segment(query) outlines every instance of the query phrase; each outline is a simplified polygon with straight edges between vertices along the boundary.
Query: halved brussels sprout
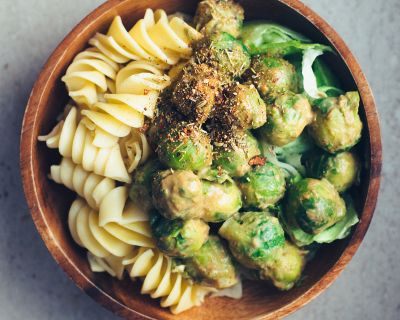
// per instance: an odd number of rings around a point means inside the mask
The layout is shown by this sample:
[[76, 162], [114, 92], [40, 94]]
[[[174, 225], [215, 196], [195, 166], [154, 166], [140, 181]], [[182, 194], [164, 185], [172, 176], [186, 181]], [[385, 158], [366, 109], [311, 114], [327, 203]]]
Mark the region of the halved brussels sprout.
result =
[[166, 219], [154, 210], [151, 215], [150, 222], [153, 236], [155, 237], [159, 249], [168, 255], [174, 257], [181, 257], [181, 258], [193, 256], [203, 245], [207, 241], [209, 229], [209, 227], [206, 223], [199, 219], [194, 219], [184, 220], [180, 219], [170, 220]]
[[233, 255], [240, 263], [249, 268], [258, 269], [262, 268], [271, 258], [271, 251], [279, 247], [284, 246], [285, 242], [284, 232], [277, 218], [266, 212], [245, 212], [237, 214], [226, 220], [219, 230], [220, 236], [226, 239], [229, 243], [230, 248]]
[[260, 272], [260, 279], [271, 280], [275, 287], [281, 290], [290, 290], [300, 279], [305, 263], [305, 252], [300, 250], [299, 248], [287, 241], [286, 240], [284, 246], [274, 249], [267, 263], [263, 267]]
[[204, 205], [204, 212], [203, 219], [208, 222], [220, 222], [224, 221], [234, 214], [237, 213], [242, 206], [241, 193], [239, 189], [236, 185], [234, 181], [230, 180], [223, 183], [213, 182], [203, 180]]
[[152, 186], [153, 200], [154, 205], [165, 218], [170, 219], [175, 219], [180, 218], [184, 219], [201, 218], [203, 214], [203, 188], [201, 180], [192, 171], [182, 170], [175, 171], [171, 170], [167, 170], [159, 173], [154, 178]]
[[307, 98], [299, 94], [288, 93], [278, 97], [273, 104], [267, 106], [267, 121], [265, 125], [259, 129], [261, 136], [270, 144], [277, 146], [283, 146], [297, 139], [301, 134], [306, 126], [312, 122], [314, 118], [314, 114]]
[[180, 170], [191, 170], [195, 171], [211, 165], [212, 161], [212, 148], [208, 134], [196, 125], [182, 122], [173, 127], [170, 127], [161, 132], [158, 146], [156, 148], [156, 152], [159, 159], [163, 164], [173, 169]]
[[250, 65], [250, 56], [243, 44], [228, 33], [216, 33], [202, 39], [194, 45], [194, 61], [197, 63], [204, 63], [209, 65], [219, 71], [221, 76], [225, 75], [228, 77], [224, 80], [228, 82], [234, 78], [240, 77]]
[[285, 175], [282, 169], [276, 165], [270, 162], [267, 162], [263, 165], [258, 165], [254, 167], [242, 177], [238, 179], [238, 185], [242, 193], [245, 207], [250, 208], [259, 208], [264, 209], [271, 205], [275, 204], [277, 202], [284, 196], [285, 190]]
[[341, 151], [345, 151], [356, 145], [361, 137], [362, 125], [358, 112], [360, 100], [359, 92], [349, 92], [337, 98], [329, 97], [317, 103], [316, 114], [316, 120], [310, 125], [310, 132], [316, 143], [322, 148], [331, 153], [336, 153]]
[[198, 4], [196, 13], [194, 19], [195, 28], [204, 34], [211, 34], [217, 32], [226, 32], [236, 37], [238, 37], [240, 33], [244, 18], [244, 10], [240, 5], [231, 0], [204, 0]]
[[196, 282], [206, 286], [210, 286], [221, 289], [230, 287], [238, 283], [238, 278], [235, 267], [230, 256], [229, 252], [222, 243], [218, 236], [210, 236], [205, 244], [190, 258], [185, 260], [185, 270], [192, 279]]
[[206, 64], [196, 64], [192, 62], [186, 65], [175, 83], [172, 96], [172, 101], [176, 106], [177, 110], [189, 118], [187, 119], [201, 124], [205, 122], [209, 116], [215, 103], [215, 99], [221, 85], [217, 71]]
[[299, 91], [299, 80], [294, 66], [282, 58], [270, 57], [266, 55], [254, 57], [253, 59], [249, 71], [246, 75], [248, 80], [252, 81], [262, 96], [272, 101], [279, 96], [290, 91], [295, 93]]
[[237, 132], [234, 134], [228, 131], [213, 131], [214, 155], [214, 160], [213, 165], [221, 168], [228, 172], [229, 175], [233, 177], [240, 177], [247, 173], [251, 168], [249, 161], [254, 157], [260, 155], [260, 151], [258, 142], [250, 132]]
[[129, 193], [129, 196], [132, 201], [136, 203], [140, 203], [144, 207], [148, 209], [152, 206], [151, 189], [153, 178], [156, 174], [161, 168], [161, 163], [157, 159], [153, 159], [146, 162], [135, 170], [133, 175], [132, 182]]
[[303, 155], [302, 161], [306, 167], [308, 176], [319, 179], [325, 178], [335, 187], [338, 192], [343, 192], [350, 188], [358, 179], [360, 171], [360, 163], [358, 158], [353, 152], [344, 152], [333, 155], [321, 152], [312, 152], [314, 153]]
[[264, 102], [261, 98], [256, 88], [251, 84], [242, 84], [235, 82], [224, 89], [223, 94], [222, 104], [216, 106], [216, 118], [226, 127], [235, 130], [239, 129], [240, 130], [255, 129], [261, 127], [266, 121], [266, 106]]
[[287, 201], [283, 215], [289, 227], [292, 224], [298, 225], [304, 232], [311, 234], [317, 234], [327, 229], [344, 218], [346, 214], [346, 207], [344, 201], [339, 195], [337, 191], [331, 183], [325, 179], [319, 180], [310, 178], [306, 178], [294, 184], [289, 190]]

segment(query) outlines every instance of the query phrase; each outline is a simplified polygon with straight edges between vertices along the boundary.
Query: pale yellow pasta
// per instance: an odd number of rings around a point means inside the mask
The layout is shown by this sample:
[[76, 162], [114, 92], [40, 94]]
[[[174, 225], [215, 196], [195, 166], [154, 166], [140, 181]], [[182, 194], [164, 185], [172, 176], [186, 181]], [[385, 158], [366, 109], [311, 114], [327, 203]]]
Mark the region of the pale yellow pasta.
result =
[[85, 199], [92, 208], [98, 210], [102, 201], [107, 194], [117, 187], [114, 180], [84, 170], [82, 166], [76, 164], [69, 158], [63, 158], [59, 165], [52, 165], [50, 169], [50, 177], [56, 182], [64, 185], [71, 190], [76, 192], [80, 196]]
[[119, 143], [124, 161], [126, 167], [129, 173], [133, 172], [138, 166], [146, 161], [149, 157], [151, 153], [151, 149], [148, 142], [145, 134], [137, 130], [133, 129], [130, 135], [121, 139]]
[[126, 30], [119, 16], [115, 17], [106, 35], [98, 33], [88, 42], [117, 63], [125, 63], [131, 60], [142, 60], [159, 61], [170, 65], [174, 65], [182, 58], [190, 56], [192, 51], [190, 47], [192, 42], [201, 38], [201, 34], [185, 22], [180, 17], [173, 17], [169, 18], [164, 10], [155, 10], [147, 9], [144, 18], [139, 20], [130, 31]]
[[119, 279], [122, 280], [125, 268], [122, 262], [124, 258], [112, 256], [112, 255], [104, 258], [100, 258], [94, 255], [88, 251], [87, 256], [88, 261], [92, 272], [106, 272], [110, 275]]
[[101, 132], [120, 138], [127, 136], [130, 132], [131, 128], [141, 128], [144, 124], [144, 120], [145, 116], [152, 118], [154, 114], [158, 96], [161, 91], [170, 84], [170, 78], [161, 71], [160, 66], [154, 63], [146, 61], [134, 61], [119, 71], [116, 77], [115, 89], [115, 93], [106, 93], [103, 97], [104, 101], [99, 101], [93, 104], [90, 109], [82, 110], [82, 114], [89, 118], [94, 125], [101, 129]]
[[78, 110], [73, 106], [64, 120], [60, 121], [52, 131], [48, 135], [39, 137], [39, 141], [45, 141], [49, 148], [57, 148], [63, 157], [71, 158], [74, 163], [82, 166], [84, 170], [116, 180], [123, 182], [130, 182], [131, 179], [124, 164], [119, 144], [106, 148], [99, 148], [94, 143], [94, 133], [88, 129], [83, 120], [79, 120]]
[[132, 252], [134, 246], [147, 247], [154, 247], [154, 240], [152, 239], [148, 220], [148, 217], [140, 216], [136, 218], [131, 217], [135, 213], [130, 208], [126, 208], [132, 212], [125, 212], [123, 214], [128, 217], [125, 224], [121, 224], [116, 222], [111, 222], [103, 226], [99, 225], [99, 216], [98, 212], [90, 207], [83, 198], [78, 198], [71, 206], [68, 216], [68, 224], [72, 237], [77, 244], [85, 248], [97, 257], [102, 258], [108, 257], [111, 255], [118, 257], [124, 257]]
[[114, 82], [116, 78], [117, 72], [120, 68], [118, 64], [95, 48], [89, 48], [76, 56], [71, 64], [68, 68], [65, 75], [62, 79], [66, 85], [70, 96], [78, 105], [90, 106], [97, 102], [99, 93], [110, 92], [115, 92], [115, 87]]
[[141, 294], [148, 294], [153, 298], [161, 298], [161, 307], [170, 307], [171, 311], [175, 314], [182, 312], [194, 306], [200, 306], [204, 300], [205, 296], [211, 292], [217, 291], [215, 289], [194, 284], [183, 277], [181, 273], [172, 269], [172, 259], [162, 253], [158, 249], [144, 248], [135, 248], [135, 250], [122, 261], [132, 279], [139, 277], [144, 281], [141, 290]]

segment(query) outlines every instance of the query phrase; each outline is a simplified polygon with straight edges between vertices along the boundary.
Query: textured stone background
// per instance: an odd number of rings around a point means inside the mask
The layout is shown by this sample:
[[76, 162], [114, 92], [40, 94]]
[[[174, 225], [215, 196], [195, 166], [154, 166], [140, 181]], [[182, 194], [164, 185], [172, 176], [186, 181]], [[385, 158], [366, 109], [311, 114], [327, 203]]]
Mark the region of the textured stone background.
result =
[[[21, 187], [18, 163], [19, 134], [25, 105], [32, 86], [43, 64], [50, 53], [69, 30], [83, 17], [99, 4], [100, 0], [0, 0], [0, 130], [1, 134], [0, 165], [0, 319], [112, 319], [116, 318], [85, 295], [70, 281], [53, 260], [38, 235], [30, 218]], [[350, 264], [337, 281], [324, 294], [288, 319], [400, 319], [400, 254], [399, 250], [400, 236], [400, 220], [398, 210], [400, 206], [398, 163], [400, 156], [398, 147], [400, 116], [400, 62], [399, 58], [400, 40], [397, 31], [400, 27], [400, 0], [306, 0], [305, 2], [327, 19], [345, 40], [358, 58], [373, 88], [380, 114], [385, 151], [384, 155], [385, 161], [380, 199], [375, 217], [363, 244]]]

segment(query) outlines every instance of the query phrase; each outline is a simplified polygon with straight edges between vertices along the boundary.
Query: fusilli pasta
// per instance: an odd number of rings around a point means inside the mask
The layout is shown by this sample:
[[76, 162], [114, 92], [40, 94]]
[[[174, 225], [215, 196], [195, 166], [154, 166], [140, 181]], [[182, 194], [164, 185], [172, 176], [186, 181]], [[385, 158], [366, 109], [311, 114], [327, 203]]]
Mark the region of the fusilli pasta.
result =
[[172, 264], [172, 259], [161, 252], [157, 249], [145, 248], [136, 248], [133, 252], [123, 260], [123, 262], [131, 278], [135, 278], [140, 277], [144, 281], [141, 290], [141, 294], [149, 294], [153, 298], [161, 298], [161, 307], [170, 307], [171, 311], [176, 314], [186, 310], [194, 306], [199, 306], [203, 302], [206, 295], [211, 292], [216, 291], [212, 288], [201, 286], [193, 283], [184, 278], [180, 272], [174, 272]]
[[90, 206], [94, 209], [99, 209], [101, 203], [105, 196], [112, 190], [116, 188], [116, 184], [115, 181], [109, 178], [85, 171], [82, 166], [74, 164], [70, 158], [63, 158], [59, 165], [52, 165], [50, 169], [50, 177], [56, 182], [64, 185], [71, 190], [76, 192], [80, 196], [85, 199]]
[[106, 93], [104, 96], [104, 102], [97, 102], [89, 109], [82, 110], [82, 114], [89, 118], [94, 124], [105, 132], [113, 136], [120, 137], [127, 136], [132, 128], [142, 128], [145, 116], [152, 118], [160, 91], [170, 84], [170, 78], [162, 72], [159, 65], [145, 61], [134, 61], [119, 71], [116, 78], [115, 93]]
[[84, 170], [91, 172], [123, 182], [130, 182], [131, 180], [123, 161], [119, 144], [113, 146], [108, 148], [100, 148], [96, 146], [96, 139], [98, 139], [86, 126], [83, 120], [79, 121], [79, 116], [76, 108], [72, 107], [64, 120], [60, 121], [52, 131], [48, 135], [39, 137], [39, 141], [45, 141], [49, 148], [57, 148], [62, 156], [71, 158], [74, 163], [82, 165]]
[[106, 272], [113, 277], [115, 277], [122, 280], [125, 268], [122, 262], [123, 258], [110, 255], [110, 256], [104, 258], [100, 258], [95, 256], [88, 250], [87, 256], [88, 262], [89, 260], [90, 267], [93, 272]]
[[109, 92], [115, 92], [115, 86], [114, 82], [118, 71], [120, 67], [119, 65], [95, 48], [89, 48], [76, 56], [71, 64], [68, 68], [65, 75], [62, 79], [66, 85], [70, 96], [78, 105], [91, 106], [98, 101], [100, 93]]
[[154, 247], [154, 241], [152, 238], [147, 215], [136, 211], [138, 208], [131, 203], [127, 205], [123, 213], [123, 224], [115, 222], [110, 222], [102, 226], [99, 221], [99, 216], [98, 212], [91, 208], [82, 198], [78, 198], [71, 206], [68, 216], [68, 224], [72, 237], [77, 244], [85, 248], [97, 257], [102, 258], [108, 257], [111, 255], [118, 257], [124, 257], [132, 252], [134, 246], [147, 247]]
[[130, 135], [121, 139], [119, 143], [124, 161], [129, 173], [133, 172], [138, 166], [146, 161], [149, 157], [151, 153], [151, 149], [148, 142], [145, 134], [137, 130], [133, 129]]
[[155, 10], [147, 9], [144, 18], [138, 21], [129, 32], [125, 28], [120, 17], [115, 17], [106, 36], [98, 33], [88, 42], [117, 63], [125, 63], [131, 60], [142, 60], [159, 61], [171, 65], [176, 64], [181, 58], [190, 56], [192, 51], [190, 45], [192, 42], [201, 38], [201, 34], [185, 22], [180, 17], [173, 17], [169, 18], [164, 10]]

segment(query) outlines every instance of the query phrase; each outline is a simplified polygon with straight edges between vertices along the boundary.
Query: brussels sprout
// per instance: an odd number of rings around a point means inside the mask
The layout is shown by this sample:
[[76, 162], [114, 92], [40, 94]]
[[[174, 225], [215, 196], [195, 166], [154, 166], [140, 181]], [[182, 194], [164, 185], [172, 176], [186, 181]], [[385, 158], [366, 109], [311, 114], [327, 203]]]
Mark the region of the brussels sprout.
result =
[[254, 85], [241, 84], [237, 82], [235, 82], [225, 88], [223, 95], [222, 104], [216, 106], [216, 112], [215, 116], [221, 124], [228, 128], [244, 130], [251, 129], [255, 129], [261, 127], [266, 121], [266, 106]]
[[310, 132], [316, 143], [322, 148], [331, 153], [335, 153], [347, 150], [357, 144], [361, 136], [362, 127], [362, 123], [358, 114], [360, 99], [358, 92], [349, 92], [337, 98], [330, 97], [322, 100], [317, 104], [316, 119], [310, 126]]
[[197, 126], [193, 124], [189, 124], [182, 122], [173, 127], [170, 127], [163, 132], [159, 132], [161, 137], [158, 145], [156, 148], [156, 152], [160, 161], [165, 165], [173, 169], [190, 170], [198, 170], [204, 167], [212, 165], [212, 147], [207, 133]]
[[274, 249], [284, 246], [285, 242], [284, 232], [277, 218], [266, 212], [246, 212], [239, 213], [226, 220], [219, 231], [219, 234], [228, 241], [232, 253], [237, 260], [246, 267], [256, 269], [262, 268], [270, 259], [271, 253]]
[[161, 169], [161, 163], [157, 159], [153, 159], [146, 162], [141, 166], [135, 170], [132, 180], [132, 184], [130, 188], [129, 195], [130, 199], [135, 202], [140, 204], [144, 207], [148, 209], [152, 206], [151, 199], [151, 187], [154, 175]]
[[226, 32], [236, 37], [238, 37], [240, 33], [244, 18], [244, 11], [242, 7], [231, 0], [204, 0], [199, 3], [197, 9], [194, 19], [194, 23], [197, 30], [201, 31], [204, 34], [210, 34], [218, 32]]
[[308, 176], [319, 179], [325, 178], [335, 187], [338, 192], [344, 192], [356, 182], [358, 178], [360, 170], [360, 163], [357, 156], [353, 153], [349, 152], [344, 152], [332, 155], [326, 153], [314, 152], [314, 153], [303, 155], [302, 161], [306, 167]]
[[156, 238], [158, 248], [169, 256], [178, 257], [189, 257], [194, 255], [203, 245], [207, 241], [209, 229], [209, 227], [206, 223], [199, 219], [194, 219], [184, 220], [180, 219], [170, 220], [166, 219], [155, 211], [153, 211], [151, 216], [150, 223], [153, 236]]
[[211, 286], [220, 289], [230, 287], [238, 283], [238, 277], [236, 271], [229, 253], [221, 241], [218, 236], [210, 236], [207, 241], [192, 257], [185, 260], [185, 270], [192, 279], [196, 282], [206, 286]]
[[174, 105], [171, 102], [172, 91], [168, 87], [160, 95], [156, 110], [156, 113], [153, 119], [147, 132], [148, 139], [151, 146], [155, 150], [166, 134], [170, 127], [171, 128], [177, 127], [179, 125], [184, 121], [184, 116], [176, 110]]
[[299, 94], [288, 93], [278, 97], [273, 104], [267, 107], [267, 122], [259, 131], [262, 137], [270, 144], [277, 146], [283, 146], [297, 139], [301, 134], [306, 126], [312, 122], [314, 118], [314, 114], [307, 98]]
[[264, 55], [253, 58], [249, 71], [246, 75], [248, 80], [252, 81], [262, 96], [272, 101], [280, 95], [290, 91], [295, 92], [299, 92], [299, 80], [294, 66], [282, 58], [270, 57]]
[[177, 80], [172, 95], [172, 101], [176, 106], [177, 110], [188, 117], [188, 120], [201, 124], [207, 120], [214, 105], [216, 96], [221, 85], [217, 71], [205, 64], [188, 63], [184, 68], [180, 76]]
[[310, 178], [306, 178], [296, 183], [290, 188], [284, 213], [285, 219], [288, 223], [297, 225], [305, 232], [311, 234], [317, 234], [327, 229], [344, 218], [346, 213], [346, 209], [344, 201], [340, 196], [332, 184], [327, 179], [319, 180]]
[[225, 81], [229, 82], [233, 78], [240, 77], [250, 65], [250, 56], [247, 50], [239, 40], [237, 40], [229, 34], [225, 33], [218, 33], [202, 39], [194, 45], [194, 60], [198, 63], [204, 63], [219, 71], [221, 76], [226, 75]]
[[181, 219], [201, 218], [203, 214], [203, 193], [201, 180], [192, 171], [179, 170], [175, 171], [167, 170], [157, 174], [153, 180], [152, 188], [153, 198], [153, 204], [165, 218], [170, 219], [183, 218]]
[[252, 168], [252, 170], [247, 173], [242, 177], [238, 179], [238, 184], [241, 191], [242, 191], [244, 204], [246, 208], [255, 207], [263, 209], [278, 202], [284, 195], [285, 191], [285, 176], [283, 170], [276, 165], [270, 162], [267, 162], [263, 165], [259, 165]]
[[242, 206], [241, 193], [239, 189], [233, 181], [227, 181], [223, 183], [213, 182], [203, 180], [204, 205], [204, 214], [203, 219], [208, 222], [220, 222], [224, 221], [237, 212]]
[[229, 132], [213, 131], [214, 153], [214, 165], [223, 169], [228, 172], [229, 175], [233, 177], [240, 177], [242, 176], [251, 169], [249, 162], [253, 157], [260, 155], [259, 143], [249, 131], [243, 133], [238, 131], [235, 135]]
[[301, 276], [305, 263], [305, 253], [295, 246], [287, 241], [286, 241], [284, 246], [275, 249], [271, 254], [270, 258], [260, 271], [260, 275], [261, 279], [270, 280], [279, 290], [289, 290], [297, 283]]

